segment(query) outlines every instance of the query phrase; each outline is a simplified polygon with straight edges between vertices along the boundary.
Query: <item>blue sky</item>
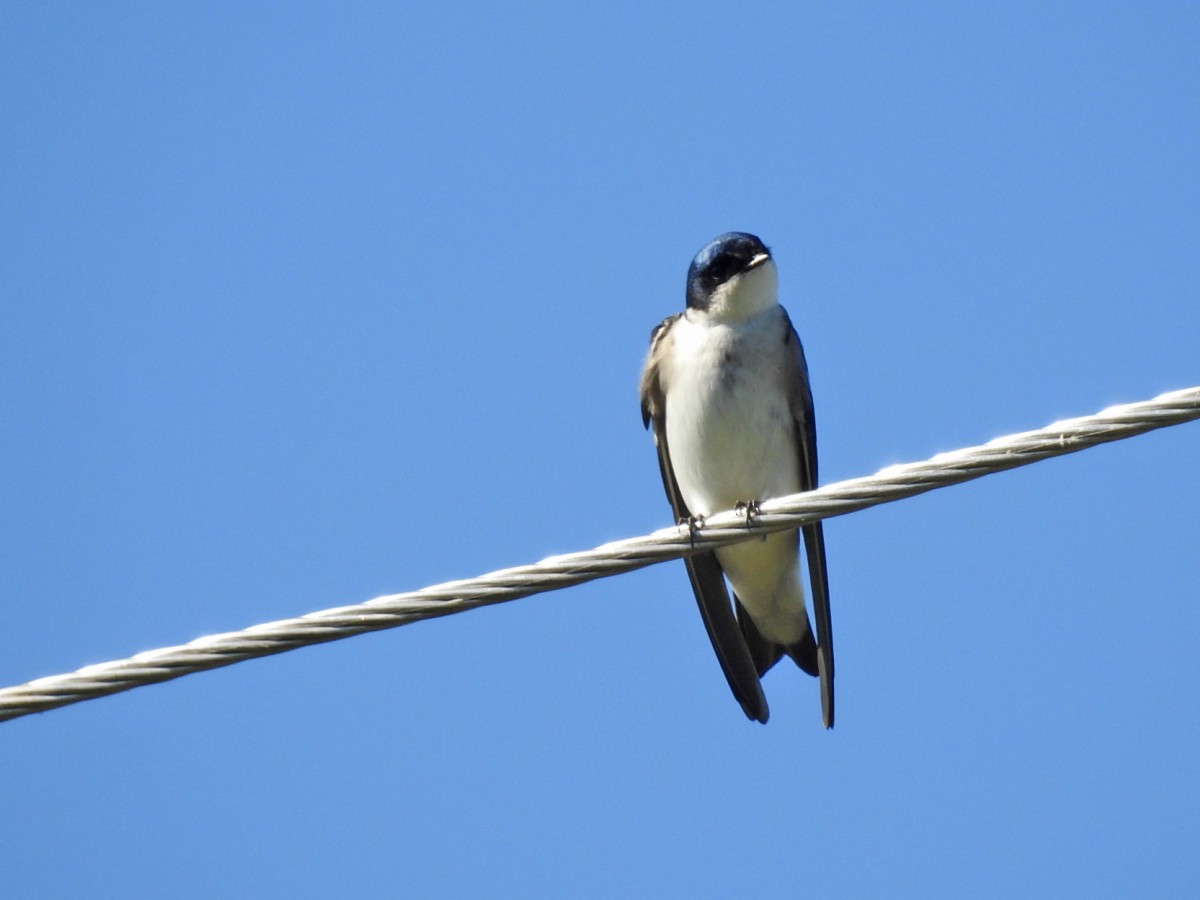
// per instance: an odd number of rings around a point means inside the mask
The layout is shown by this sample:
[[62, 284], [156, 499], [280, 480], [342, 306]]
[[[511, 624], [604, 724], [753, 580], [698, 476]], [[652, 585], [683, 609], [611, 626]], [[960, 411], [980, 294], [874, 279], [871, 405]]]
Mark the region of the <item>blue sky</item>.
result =
[[[812, 370], [826, 483], [1200, 382], [1200, 15], [1193, 4], [730, 4], [442, 6], [8, 3], [0, 7], [0, 374], [0, 605], [0, 684], [8, 685], [216, 632], [535, 560], [670, 524], [650, 441], [639, 421], [635, 385], [652, 324], [683, 306], [684, 273], [694, 251], [722, 230], [753, 230], [772, 246]], [[248, 663], [0, 725], [0, 869], [13, 896], [226, 895], [586, 896], [1187, 895], [1200, 877], [1199, 426], [1186, 425], [832, 521], [827, 526], [838, 656], [838, 728], [822, 731], [815, 682], [782, 665], [765, 680], [773, 717], [765, 728], [746, 721], [724, 685], [678, 562], [516, 603]]]

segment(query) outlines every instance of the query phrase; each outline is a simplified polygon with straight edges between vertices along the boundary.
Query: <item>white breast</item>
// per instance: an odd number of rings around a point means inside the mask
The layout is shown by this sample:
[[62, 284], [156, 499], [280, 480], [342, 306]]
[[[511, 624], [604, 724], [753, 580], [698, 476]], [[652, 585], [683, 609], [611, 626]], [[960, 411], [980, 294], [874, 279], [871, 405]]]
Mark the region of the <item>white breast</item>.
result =
[[789, 406], [789, 388], [784, 379], [786, 320], [780, 307], [774, 306], [753, 317], [730, 325], [684, 316], [673, 327], [674, 348], [662, 378], [666, 397], [666, 425], [672, 465], [685, 502], [694, 515], [708, 515], [743, 501], [766, 499], [800, 490], [799, 468], [793, 419]]

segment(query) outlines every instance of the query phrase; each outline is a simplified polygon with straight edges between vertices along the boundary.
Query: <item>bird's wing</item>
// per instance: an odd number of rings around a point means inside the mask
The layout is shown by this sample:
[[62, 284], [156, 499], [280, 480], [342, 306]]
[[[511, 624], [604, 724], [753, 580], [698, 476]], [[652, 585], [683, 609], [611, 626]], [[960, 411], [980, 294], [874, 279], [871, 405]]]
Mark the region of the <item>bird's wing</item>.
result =
[[[832, 728], [834, 723], [834, 656], [826, 558], [822, 522], [802, 527], [813, 601], [817, 643], [817, 656], [823, 721], [826, 728]], [[815, 489], [818, 483], [817, 443], [814, 407], [804, 352], [797, 332], [785, 313], [785, 342], [790, 349], [788, 378], [790, 407], [793, 416], [802, 492]]]
[[[770, 715], [757, 670], [734, 614], [721, 567], [713, 550], [687, 556], [684, 560], [694, 593], [706, 630], [732, 692], [748, 718], [765, 723]], [[652, 335], [650, 355], [643, 373], [640, 392], [643, 423], [648, 427], [652, 426], [664, 488], [677, 521], [689, 521], [691, 515], [684, 501], [673, 471], [667, 439], [665, 394], [660, 379], [661, 361], [672, 339], [670, 328], [680, 316], [672, 316], [657, 326]]]

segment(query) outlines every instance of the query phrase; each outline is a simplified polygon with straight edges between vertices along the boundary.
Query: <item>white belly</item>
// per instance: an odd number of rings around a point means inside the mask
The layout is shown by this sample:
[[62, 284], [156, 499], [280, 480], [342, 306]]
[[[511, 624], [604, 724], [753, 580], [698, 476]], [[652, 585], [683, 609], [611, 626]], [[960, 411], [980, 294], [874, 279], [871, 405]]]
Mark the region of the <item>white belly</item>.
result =
[[[672, 465], [683, 498], [693, 515], [706, 516], [747, 501], [764, 500], [801, 490], [795, 428], [785, 378], [782, 310], [777, 307], [737, 326], [698, 325], [683, 318], [675, 326], [674, 366], [666, 374], [666, 430]], [[798, 579], [798, 534], [792, 530], [717, 551], [718, 558], [735, 593], [768, 639], [783, 643], [798, 641], [805, 631], [804, 598]]]

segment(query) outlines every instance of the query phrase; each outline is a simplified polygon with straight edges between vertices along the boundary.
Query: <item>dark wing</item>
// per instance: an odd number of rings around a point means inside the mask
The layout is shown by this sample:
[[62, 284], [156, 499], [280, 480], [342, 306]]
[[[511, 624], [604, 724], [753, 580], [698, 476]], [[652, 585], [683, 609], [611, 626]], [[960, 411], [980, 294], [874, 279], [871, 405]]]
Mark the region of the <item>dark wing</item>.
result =
[[[683, 558], [706, 630], [732, 692], [748, 718], [765, 723], [770, 715], [757, 671], [734, 614], [721, 567], [714, 552], [708, 551]], [[652, 426], [664, 488], [677, 521], [689, 520], [691, 515], [682, 497], [672, 468], [666, 432], [665, 396], [659, 378], [659, 361], [670, 337], [669, 328], [679, 317], [674, 315], [661, 323], [652, 334], [651, 351], [641, 381], [641, 408], [644, 426]]]
[[[823, 722], [826, 728], [832, 728], [834, 723], [834, 656], [826, 558], [822, 522], [817, 522], [802, 529], [813, 602], [817, 644], [817, 654]], [[797, 332], [785, 313], [786, 328], [785, 341], [791, 349], [791, 364], [795, 367], [790, 379], [792, 388], [791, 409], [795, 423], [802, 491], [815, 490], [818, 482], [817, 445], [814, 406], [803, 349]]]

